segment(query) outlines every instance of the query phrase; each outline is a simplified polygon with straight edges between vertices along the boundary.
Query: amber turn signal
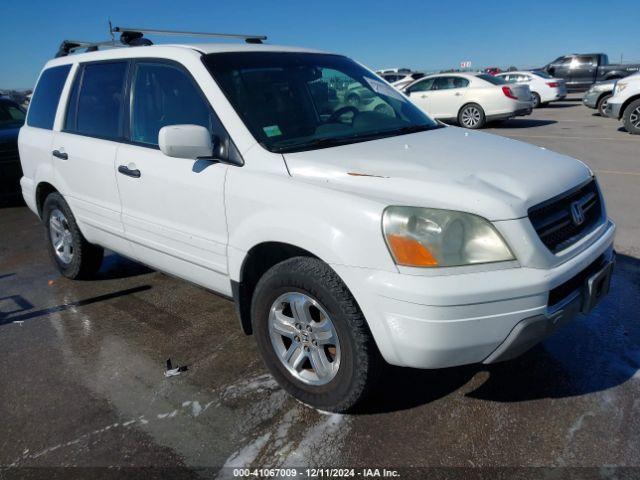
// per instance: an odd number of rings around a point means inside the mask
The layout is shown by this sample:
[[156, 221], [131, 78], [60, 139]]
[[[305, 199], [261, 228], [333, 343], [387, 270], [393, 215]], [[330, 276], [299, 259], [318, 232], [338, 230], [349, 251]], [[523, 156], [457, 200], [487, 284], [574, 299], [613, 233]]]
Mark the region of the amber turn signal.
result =
[[438, 262], [430, 252], [419, 242], [413, 239], [394, 234], [386, 236], [390, 248], [393, 254], [397, 264], [408, 266], [426, 267], [437, 266]]

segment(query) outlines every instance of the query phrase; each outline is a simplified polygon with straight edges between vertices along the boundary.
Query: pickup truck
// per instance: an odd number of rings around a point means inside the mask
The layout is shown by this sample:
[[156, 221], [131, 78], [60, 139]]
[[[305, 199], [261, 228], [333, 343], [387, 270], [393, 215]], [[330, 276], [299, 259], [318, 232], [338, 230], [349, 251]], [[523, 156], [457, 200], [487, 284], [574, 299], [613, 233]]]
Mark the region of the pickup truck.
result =
[[607, 55], [602, 53], [594, 53], [590, 54], [573, 54], [560, 57], [541, 68], [554, 77], [564, 79], [566, 83], [568, 91], [576, 92], [585, 91], [589, 89], [591, 85], [597, 82], [622, 78], [633, 73], [640, 71], [640, 64], [610, 64]]

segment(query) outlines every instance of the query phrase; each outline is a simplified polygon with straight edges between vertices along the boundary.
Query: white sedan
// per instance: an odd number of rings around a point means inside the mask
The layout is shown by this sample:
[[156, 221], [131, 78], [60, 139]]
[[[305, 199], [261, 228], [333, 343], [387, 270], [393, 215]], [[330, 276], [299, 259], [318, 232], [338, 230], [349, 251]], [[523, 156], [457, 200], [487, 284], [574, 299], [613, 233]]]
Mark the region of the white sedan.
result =
[[496, 77], [500, 77], [509, 83], [527, 84], [532, 92], [533, 106], [535, 108], [545, 105], [552, 101], [560, 100], [566, 97], [567, 93], [566, 86], [564, 80], [552, 77], [543, 71], [537, 70], [531, 71], [516, 71], [497, 74]]
[[476, 129], [484, 127], [488, 121], [503, 120], [523, 115], [529, 115], [532, 110], [532, 102], [530, 89], [527, 85], [513, 84], [508, 84], [504, 79], [486, 74], [448, 73], [428, 76], [414, 82], [403, 90], [413, 102], [433, 118], [445, 121], [457, 121], [459, 125], [467, 128]]

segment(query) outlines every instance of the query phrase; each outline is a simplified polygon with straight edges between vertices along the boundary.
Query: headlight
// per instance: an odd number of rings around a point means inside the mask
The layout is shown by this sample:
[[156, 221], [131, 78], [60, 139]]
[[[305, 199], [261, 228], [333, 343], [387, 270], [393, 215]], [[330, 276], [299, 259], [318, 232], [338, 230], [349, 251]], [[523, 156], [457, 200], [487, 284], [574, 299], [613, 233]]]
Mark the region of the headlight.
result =
[[412, 207], [391, 206], [386, 209], [383, 215], [383, 232], [387, 244], [396, 264], [405, 266], [422, 267], [445, 267], [514, 260], [514, 257], [506, 243], [490, 222], [483, 218], [469, 213], [446, 210]]
[[619, 82], [617, 82], [614, 89], [614, 95], [616, 95], [621, 92], [627, 87], [627, 83]]

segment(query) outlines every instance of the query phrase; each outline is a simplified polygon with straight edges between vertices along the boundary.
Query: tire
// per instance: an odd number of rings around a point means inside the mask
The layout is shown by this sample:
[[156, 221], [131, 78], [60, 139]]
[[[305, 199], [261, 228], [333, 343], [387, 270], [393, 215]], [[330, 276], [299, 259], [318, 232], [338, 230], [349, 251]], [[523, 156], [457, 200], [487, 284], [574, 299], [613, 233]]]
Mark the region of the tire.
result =
[[[381, 358], [360, 308], [346, 286], [330, 267], [318, 259], [307, 257], [294, 257], [276, 265], [266, 272], [256, 286], [252, 300], [252, 324], [258, 347], [265, 364], [283, 389], [302, 402], [318, 409], [335, 412], [345, 412], [351, 410], [369, 394], [384, 363]], [[325, 368], [317, 369], [319, 355], [323, 355]], [[278, 322], [276, 318], [283, 318], [285, 322]], [[285, 360], [287, 353], [291, 353], [289, 360]], [[318, 374], [322, 369], [326, 375]], [[295, 305], [303, 306], [295, 310]]]
[[486, 119], [484, 111], [481, 106], [475, 103], [470, 103], [463, 106], [460, 110], [458, 116], [458, 122], [461, 127], [472, 129], [478, 129], [483, 128], [486, 124]]
[[608, 101], [612, 96], [612, 95], [613, 94], [609, 93], [603, 96], [598, 100], [597, 105], [596, 107], [598, 112], [601, 117], [607, 117], [605, 111]]
[[[47, 196], [42, 209], [42, 216], [45, 227], [47, 244], [50, 256], [63, 276], [72, 279], [89, 278], [97, 272], [101, 265], [104, 253], [103, 248], [89, 243], [81, 233], [71, 210], [64, 198], [59, 193], [55, 192]], [[60, 245], [57, 249], [55, 245]]]
[[640, 135], [640, 98], [630, 103], [625, 109], [623, 115], [624, 126], [629, 133], [636, 135]]
[[538, 108], [542, 106], [541, 98], [539, 94], [535, 92], [532, 92], [531, 94], [533, 103], [532, 108]]

